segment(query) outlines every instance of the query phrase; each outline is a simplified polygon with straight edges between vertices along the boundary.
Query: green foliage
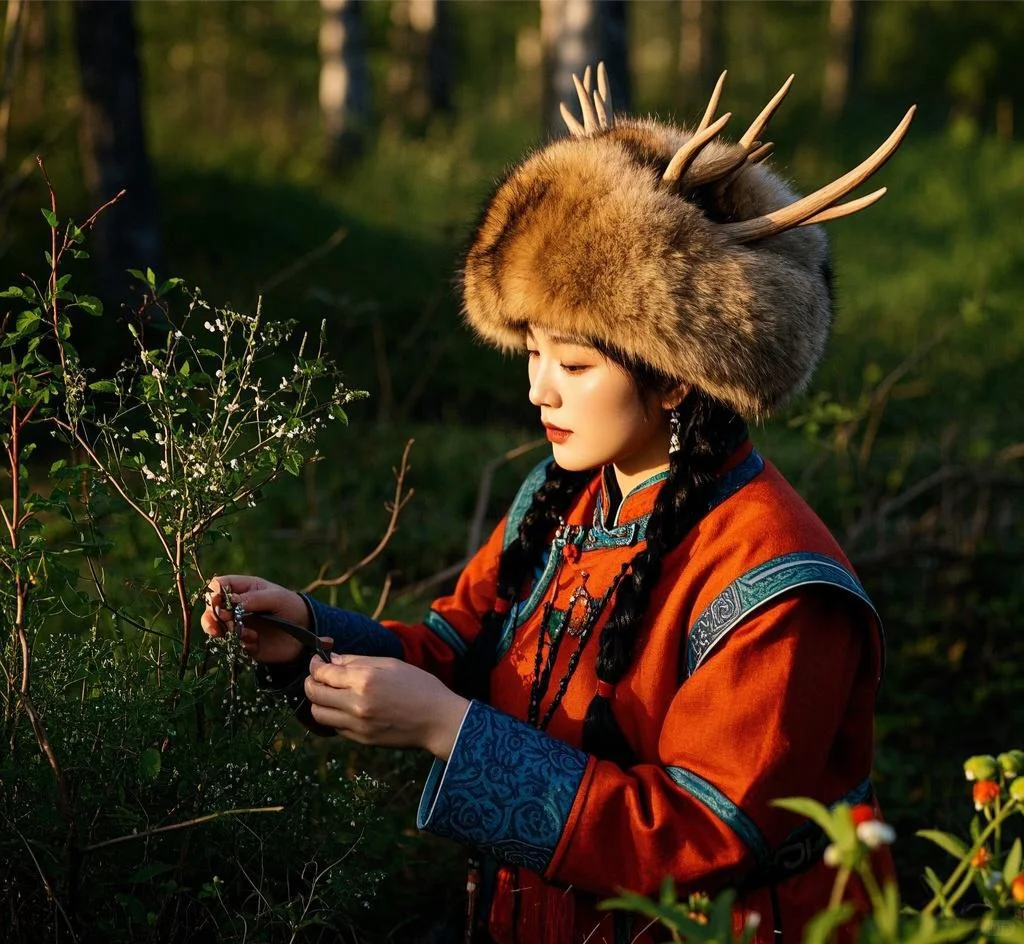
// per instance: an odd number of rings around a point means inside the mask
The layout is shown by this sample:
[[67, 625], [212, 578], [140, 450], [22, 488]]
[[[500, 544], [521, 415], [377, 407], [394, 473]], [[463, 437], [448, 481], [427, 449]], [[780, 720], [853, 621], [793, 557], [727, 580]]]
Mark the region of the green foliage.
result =
[[[305, 335], [294, 345], [293, 326], [210, 306], [197, 292], [186, 295], [186, 312], [178, 321], [171, 305], [182, 280], [159, 280], [151, 269], [137, 272], [147, 296], [130, 329], [137, 352], [114, 376], [93, 378], [70, 341], [77, 319], [104, 317], [98, 300], [73, 292], [64, 264], [81, 252], [85, 228], [60, 223], [51, 194], [48, 276], [0, 292], [6, 304], [0, 403], [6, 463], [0, 590], [6, 632], [1, 649], [4, 754], [0, 760], [0, 883], [6, 903], [0, 921], [3, 940], [76, 939], [84, 930], [108, 940], [309, 940], [334, 939], [360, 918], [382, 875], [356, 855], [378, 829], [379, 781], [341, 769], [342, 758], [326, 760], [292, 728], [291, 716], [255, 686], [234, 640], [197, 651], [191, 646], [192, 610], [206, 583], [203, 554], [210, 541], [225, 534], [225, 516], [255, 503], [263, 488], [317, 456], [317, 437], [358, 393], [347, 388], [324, 352], [324, 334], [310, 353]], [[118, 530], [134, 520], [150, 553], [137, 554], [113, 587], [104, 569]], [[39, 445], [65, 454], [50, 462], [47, 486], [33, 481], [27, 461]]]

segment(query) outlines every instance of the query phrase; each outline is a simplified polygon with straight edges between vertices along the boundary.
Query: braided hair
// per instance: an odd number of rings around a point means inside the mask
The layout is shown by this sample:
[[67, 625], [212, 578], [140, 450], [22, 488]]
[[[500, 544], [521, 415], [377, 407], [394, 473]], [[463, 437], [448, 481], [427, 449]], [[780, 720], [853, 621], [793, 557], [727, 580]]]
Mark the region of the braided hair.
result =
[[[731, 409], [700, 390], [694, 388], [679, 407], [681, 449], [670, 456], [670, 471], [647, 525], [646, 548], [633, 558], [618, 588], [613, 609], [598, 639], [597, 679], [614, 687], [631, 666], [642, 621], [661, 574], [662, 562], [702, 517], [719, 470], [734, 446], [743, 421]], [[460, 665], [456, 681], [457, 689], [468, 697], [489, 701], [490, 677], [509, 608], [525, 588], [556, 526], [594, 474], [592, 470], [572, 472], [550, 463], [544, 483], [539, 487], [514, 539], [499, 558], [495, 607], [482, 618], [481, 630]], [[592, 699], [584, 720], [582, 747], [586, 751], [628, 767], [633, 754], [616, 721], [607, 695], [599, 694]], [[665, 393], [673, 383], [641, 364], [631, 363], [613, 351], [601, 351], [630, 372], [641, 396], [650, 391]]]

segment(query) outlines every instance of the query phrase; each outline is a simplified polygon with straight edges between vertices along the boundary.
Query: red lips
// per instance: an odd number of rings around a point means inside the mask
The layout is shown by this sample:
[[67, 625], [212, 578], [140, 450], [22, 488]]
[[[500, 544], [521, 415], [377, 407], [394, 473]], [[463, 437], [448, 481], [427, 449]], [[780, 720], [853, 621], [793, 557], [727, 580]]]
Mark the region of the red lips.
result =
[[572, 432], [547, 423], [543, 423], [549, 441], [555, 443], [564, 443], [572, 433]]

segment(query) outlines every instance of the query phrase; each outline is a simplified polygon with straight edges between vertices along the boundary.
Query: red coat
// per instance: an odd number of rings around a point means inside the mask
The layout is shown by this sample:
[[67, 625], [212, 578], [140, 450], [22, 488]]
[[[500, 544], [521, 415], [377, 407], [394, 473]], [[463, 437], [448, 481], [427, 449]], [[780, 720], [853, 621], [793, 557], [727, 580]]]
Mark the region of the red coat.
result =
[[[883, 656], [879, 623], [848, 562], [826, 528], [771, 464], [763, 462], [747, 441], [726, 466], [717, 502], [665, 561], [643, 623], [634, 663], [613, 693], [613, 711], [638, 760], [627, 770], [579, 751], [583, 716], [596, 688], [596, 637], [583, 647], [562, 699], [545, 732], [525, 725], [544, 599], [553, 601], [556, 621], [573, 590], [585, 582], [591, 597], [599, 599], [621, 566], [643, 548], [644, 527], [665, 476], [655, 476], [626, 495], [613, 522], [604, 521], [604, 478], [597, 474], [567, 515], [569, 550], [556, 546], [536, 584], [510, 615], [492, 680], [492, 707], [473, 703], [447, 764], [435, 763], [417, 818], [421, 827], [481, 848], [506, 865], [499, 872], [489, 929], [497, 942], [638, 942], [658, 939], [592, 905], [624, 888], [655, 896], [665, 875], [673, 876], [681, 893], [744, 886], [735, 917], [738, 926], [754, 911], [761, 919], [755, 941], [769, 943], [776, 928], [796, 943], [807, 920], [827, 904], [835, 873], [820, 861], [822, 839], [796, 816], [771, 806], [775, 798], [806, 795], [829, 805], [842, 798], [865, 799], [872, 761], [873, 711]], [[435, 602], [424, 624], [384, 623], [401, 638], [405, 658], [452, 682], [456, 665], [494, 601], [497, 561], [507, 534], [504, 519], [460, 577], [454, 593]], [[547, 707], [579, 642], [570, 636], [561, 644], [541, 710]], [[536, 469], [510, 514], [521, 514], [542, 474]]]

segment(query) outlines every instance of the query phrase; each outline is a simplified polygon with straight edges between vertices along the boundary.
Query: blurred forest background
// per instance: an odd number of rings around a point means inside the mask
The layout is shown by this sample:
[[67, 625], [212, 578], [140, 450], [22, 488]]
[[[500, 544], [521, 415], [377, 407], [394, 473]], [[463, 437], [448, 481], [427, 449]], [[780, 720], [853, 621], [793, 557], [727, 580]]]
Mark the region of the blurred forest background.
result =
[[[33, 157], [42, 154], [65, 214], [80, 220], [123, 187], [128, 195], [104, 217], [75, 280], [106, 300], [106, 314], [75, 337], [81, 356], [104, 377], [131, 351], [123, 312], [137, 301], [124, 270], [147, 267], [200, 287], [211, 301], [291, 319], [314, 329], [326, 318], [332, 352], [352, 387], [371, 392], [321, 446], [323, 457], [232, 524], [234, 541], [208, 549], [207, 570], [241, 570], [302, 586], [327, 562], [336, 571], [365, 554], [384, 532], [396, 466], [407, 438], [415, 438], [407, 481], [416, 491], [384, 553], [328, 599], [371, 611], [387, 581], [390, 616], [415, 617], [448, 585], [479, 531], [494, 524], [539, 451], [517, 450], [539, 433], [521, 362], [480, 350], [461, 326], [453, 275], [479, 205], [506, 164], [559, 129], [557, 101], [574, 101], [568, 74], [602, 58], [610, 65], [616, 108], [696, 123], [720, 70], [729, 68], [722, 106], [744, 128], [791, 72], [798, 80], [770, 126], [774, 167], [808, 193], [870, 154], [915, 101], [919, 109], [906, 143], [875, 180], [889, 192], [876, 207], [828, 227], [836, 257], [838, 311], [830, 351], [808, 395], [752, 434], [816, 508], [845, 546], [888, 626], [889, 665], [879, 704], [877, 784], [884, 808], [904, 838], [895, 848], [908, 897], [923, 890], [918, 871], [930, 854], [913, 829], [957, 822], [964, 802], [960, 763], [969, 754], [1024, 746], [1022, 461], [1021, 358], [1024, 353], [1024, 3], [688, 0], [684, 2], [411, 0], [77, 2], [6, 0], [0, 95], [0, 283], [42, 271], [48, 232], [38, 212], [49, 200]], [[347, 771], [374, 768], [390, 786], [375, 862], [387, 889], [346, 925], [355, 940], [406, 940], [394, 915], [457, 908], [459, 857], [408, 833], [420, 760], [348, 750]], [[103, 559], [110, 582], [140, 554], [140, 535], [129, 526]], [[73, 635], [84, 628], [66, 617], [60, 631]], [[432, 856], [451, 860], [443, 876]]]

